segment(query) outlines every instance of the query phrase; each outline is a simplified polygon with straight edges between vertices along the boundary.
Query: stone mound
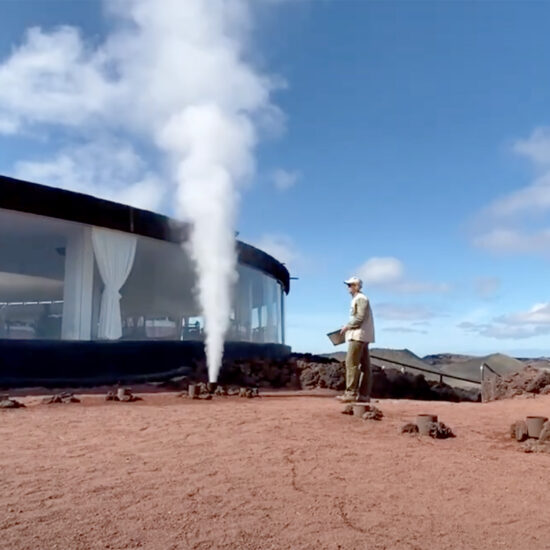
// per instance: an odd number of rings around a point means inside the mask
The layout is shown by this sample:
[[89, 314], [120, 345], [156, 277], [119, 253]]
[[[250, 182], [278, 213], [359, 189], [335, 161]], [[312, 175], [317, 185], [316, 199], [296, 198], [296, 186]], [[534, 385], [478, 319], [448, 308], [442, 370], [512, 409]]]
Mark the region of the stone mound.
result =
[[546, 441], [542, 441], [535, 439], [529, 439], [523, 442], [521, 446], [521, 450], [526, 453], [550, 453], [550, 442]]
[[529, 365], [528, 366], [512, 374], [505, 376], [499, 376], [486, 370], [482, 386], [482, 399], [484, 402], [511, 398], [519, 396], [527, 396], [539, 394], [550, 394], [550, 372], [533, 367]]
[[510, 428], [510, 434], [511, 438], [519, 442], [522, 442], [528, 439], [528, 431], [526, 422], [522, 420], [513, 423]]
[[341, 412], [342, 414], [349, 415], [353, 415], [353, 405], [349, 404], [347, 406], [346, 404], [344, 408]]
[[63, 392], [46, 397], [42, 400], [42, 403], [47, 405], [51, 404], [72, 403], [78, 403], [81, 401], [76, 397], [75, 397], [73, 393], [67, 392]]
[[418, 434], [419, 430], [417, 425], [413, 423], [407, 423], [400, 428], [400, 433], [405, 434]]
[[520, 449], [524, 452], [529, 453], [536, 453], [541, 452], [550, 453], [550, 421], [546, 421], [543, 426], [538, 438], [533, 437], [529, 437], [527, 424], [524, 420], [520, 420], [513, 423], [510, 428], [510, 437], [521, 443]]
[[10, 398], [7, 396], [3, 396], [1, 397], [0, 398], [0, 408], [3, 409], [9, 409], [24, 408], [25, 406], [24, 404], [14, 399]]
[[367, 408], [366, 412], [361, 416], [365, 420], [373, 420], [378, 421], [382, 420], [383, 416], [384, 416], [382, 411], [376, 407], [368, 405], [367, 404]]
[[142, 400], [141, 398], [132, 394], [131, 390], [127, 388], [118, 388], [116, 392], [112, 391], [108, 392], [105, 398], [106, 401], [131, 402]]
[[429, 428], [429, 436], [435, 439], [441, 439], [452, 438], [456, 437], [451, 428], [441, 422], [432, 422]]

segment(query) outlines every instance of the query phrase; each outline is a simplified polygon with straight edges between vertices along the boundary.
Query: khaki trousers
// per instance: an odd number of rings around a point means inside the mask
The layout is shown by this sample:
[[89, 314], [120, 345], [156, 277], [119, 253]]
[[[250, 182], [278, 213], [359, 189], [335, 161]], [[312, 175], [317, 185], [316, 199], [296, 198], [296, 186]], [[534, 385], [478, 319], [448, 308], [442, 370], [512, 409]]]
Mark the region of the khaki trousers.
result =
[[[368, 343], [364, 342], [351, 340], [348, 344], [348, 348], [345, 362], [346, 368], [346, 393], [356, 397], [361, 397], [365, 398], [370, 397], [372, 386], [372, 378], [370, 356], [368, 348]], [[364, 374], [361, 380], [361, 372]]]

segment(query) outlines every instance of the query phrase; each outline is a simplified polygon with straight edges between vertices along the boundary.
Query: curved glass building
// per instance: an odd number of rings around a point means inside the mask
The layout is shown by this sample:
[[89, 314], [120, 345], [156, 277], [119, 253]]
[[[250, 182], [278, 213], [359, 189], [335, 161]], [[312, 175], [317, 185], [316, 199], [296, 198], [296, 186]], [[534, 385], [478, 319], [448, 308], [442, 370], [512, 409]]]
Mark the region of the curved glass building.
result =
[[[203, 349], [204, 325], [194, 291], [196, 276], [185, 246], [190, 227], [158, 214], [76, 193], [0, 176], [0, 384], [38, 383], [50, 380], [108, 380], [170, 371], [201, 355]], [[226, 356], [237, 358], [286, 355], [290, 351], [285, 345], [284, 300], [289, 290], [289, 274], [285, 266], [264, 252], [245, 243], [237, 242], [239, 264], [229, 331], [226, 337]]]

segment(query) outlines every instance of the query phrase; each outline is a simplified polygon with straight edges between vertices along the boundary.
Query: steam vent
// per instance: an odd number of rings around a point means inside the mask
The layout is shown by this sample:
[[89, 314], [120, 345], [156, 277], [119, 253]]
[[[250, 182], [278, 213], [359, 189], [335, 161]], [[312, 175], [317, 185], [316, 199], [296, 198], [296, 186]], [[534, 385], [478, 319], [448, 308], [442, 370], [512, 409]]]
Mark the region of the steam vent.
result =
[[[189, 236], [189, 226], [161, 215], [85, 195], [0, 176], [0, 386], [92, 384], [145, 379], [149, 376], [173, 371], [204, 358], [204, 324], [193, 291], [196, 281], [193, 264], [182, 246]], [[244, 359], [253, 357], [276, 358], [287, 356], [291, 349], [285, 346], [284, 299], [289, 290], [289, 273], [281, 263], [266, 253], [245, 243], [237, 242], [239, 279], [235, 291], [230, 328], [226, 337], [225, 358]]]

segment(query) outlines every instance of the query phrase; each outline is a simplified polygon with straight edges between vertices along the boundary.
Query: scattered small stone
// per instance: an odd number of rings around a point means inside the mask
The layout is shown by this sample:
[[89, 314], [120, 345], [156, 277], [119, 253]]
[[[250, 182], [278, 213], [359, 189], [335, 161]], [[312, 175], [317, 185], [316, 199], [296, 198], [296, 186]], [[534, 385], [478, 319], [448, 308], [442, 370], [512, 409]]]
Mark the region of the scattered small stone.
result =
[[537, 439], [530, 438], [523, 442], [521, 446], [521, 450], [526, 453], [538, 453], [542, 452], [546, 453], [550, 453], [550, 442], [537, 440]]
[[134, 395], [133, 395], [130, 389], [126, 388], [118, 388], [117, 392], [111, 391], [108, 392], [105, 398], [106, 401], [133, 402], [141, 400], [143, 399], [139, 397]]
[[520, 421], [515, 422], [511, 425], [510, 430], [510, 434], [511, 438], [519, 442], [522, 442], [528, 439], [528, 432], [527, 425], [525, 421], [520, 420]]
[[239, 395], [240, 391], [240, 389], [239, 388], [235, 386], [230, 386], [232, 387], [228, 388], [227, 393], [228, 396], [232, 396]]
[[433, 438], [438, 439], [454, 438], [455, 436], [450, 427], [446, 426], [443, 422], [433, 422], [430, 426], [428, 435]]
[[253, 388], [241, 387], [238, 392], [239, 397], [246, 398], [250, 398], [259, 397], [259, 392], [258, 388]]
[[413, 423], [407, 423], [400, 428], [400, 433], [405, 434], [418, 434], [419, 430], [417, 425]]
[[3, 396], [0, 400], [0, 408], [7, 409], [24, 408], [25, 406], [24, 404], [14, 399], [10, 398], [6, 396]]
[[63, 393], [58, 393], [48, 397], [45, 397], [42, 401], [43, 404], [48, 404], [73, 403], [77, 403], [81, 401], [76, 397], [75, 397], [73, 393], [65, 392], [61, 392]]
[[214, 392], [214, 395], [219, 396], [227, 396], [228, 394], [228, 393], [227, 389], [223, 386], [219, 385], [221, 386], [217, 386]]
[[546, 442], [550, 443], [550, 421], [547, 421], [543, 426], [542, 430], [539, 436], [539, 441], [542, 442]]
[[344, 409], [340, 412], [343, 414], [349, 415], [353, 415], [353, 405], [349, 404], [347, 405], [345, 405]]
[[382, 411], [376, 407], [368, 405], [367, 404], [367, 408], [366, 412], [361, 416], [365, 420], [373, 420], [378, 421], [382, 420], [383, 416], [384, 416]]
[[110, 391], [106, 394], [105, 399], [107, 401], [117, 401], [118, 399], [114, 391]]

